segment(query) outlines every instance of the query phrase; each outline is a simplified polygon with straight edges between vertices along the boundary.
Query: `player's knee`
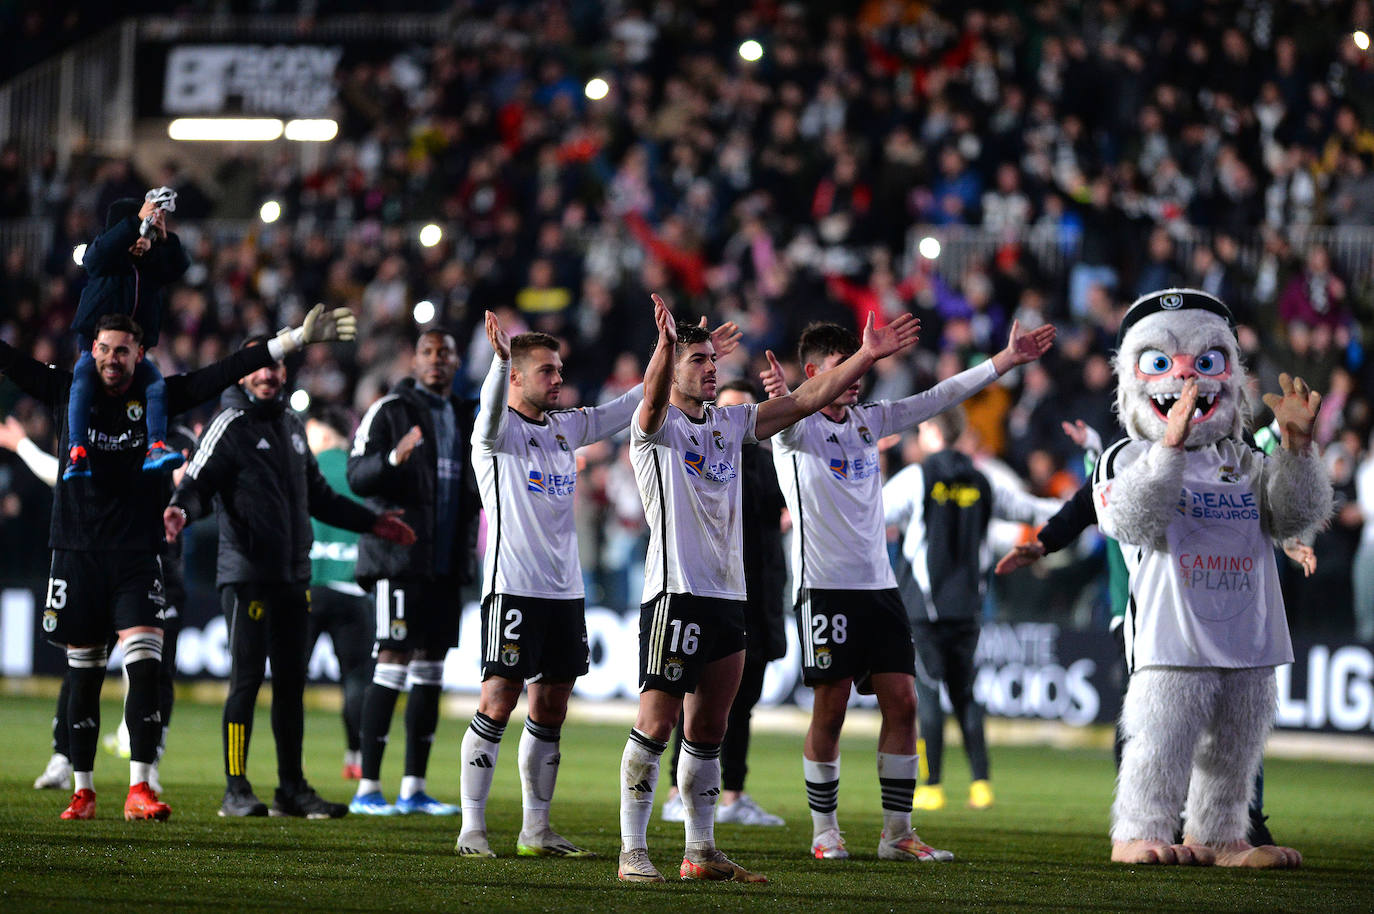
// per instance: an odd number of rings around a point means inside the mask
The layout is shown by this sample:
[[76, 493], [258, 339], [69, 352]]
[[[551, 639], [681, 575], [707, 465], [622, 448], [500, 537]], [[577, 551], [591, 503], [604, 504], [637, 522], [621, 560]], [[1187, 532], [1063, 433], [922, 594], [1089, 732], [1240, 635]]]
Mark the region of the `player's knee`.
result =
[[482, 684], [478, 710], [487, 717], [504, 724], [508, 721], [519, 699], [524, 682], [499, 676], [488, 676]]
[[102, 645], [93, 647], [67, 647], [66, 652], [69, 667], [75, 669], [104, 669], [108, 662], [108, 649]]

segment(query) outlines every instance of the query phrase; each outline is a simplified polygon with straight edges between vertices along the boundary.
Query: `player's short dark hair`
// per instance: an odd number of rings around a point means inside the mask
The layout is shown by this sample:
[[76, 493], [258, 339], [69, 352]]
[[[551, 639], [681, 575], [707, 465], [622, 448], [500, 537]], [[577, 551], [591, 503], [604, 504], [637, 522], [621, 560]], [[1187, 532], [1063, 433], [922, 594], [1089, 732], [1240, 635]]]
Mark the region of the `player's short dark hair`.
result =
[[952, 447], [963, 434], [967, 426], [967, 418], [962, 405], [956, 405], [928, 419], [941, 434], [946, 445]]
[[556, 353], [560, 351], [560, 344], [556, 337], [546, 333], [532, 331], [516, 335], [510, 341], [510, 352], [512, 361], [524, 361], [534, 349], [549, 349]]
[[860, 341], [854, 332], [832, 322], [813, 322], [804, 329], [799, 339], [798, 348], [799, 363], [804, 366], [808, 363], [819, 363], [831, 355], [838, 354], [846, 358], [857, 352], [860, 347]]
[[140, 345], [143, 337], [143, 331], [139, 324], [128, 315], [120, 313], [111, 313], [100, 316], [95, 325], [95, 334], [108, 330], [131, 334]]
[[322, 423], [346, 439], [351, 439], [354, 428], [354, 424], [351, 416], [341, 405], [329, 403], [313, 404], [308, 414], [309, 419]]
[[719, 385], [717, 389], [717, 395], [730, 391], [740, 392], [749, 394], [756, 401], [760, 400], [759, 392], [756, 386], [752, 382], [745, 378], [736, 378]]
[[415, 344], [418, 349], [419, 342], [427, 335], [435, 334], [448, 337], [454, 341], [456, 348], [457, 342], [457, 337], [455, 333], [445, 326], [439, 325], [435, 325], [423, 329], [417, 333], [415, 340]]
[[681, 356], [687, 347], [711, 341], [710, 333], [706, 329], [694, 324], [679, 320], [676, 324], [677, 340], [674, 354], [675, 360]]

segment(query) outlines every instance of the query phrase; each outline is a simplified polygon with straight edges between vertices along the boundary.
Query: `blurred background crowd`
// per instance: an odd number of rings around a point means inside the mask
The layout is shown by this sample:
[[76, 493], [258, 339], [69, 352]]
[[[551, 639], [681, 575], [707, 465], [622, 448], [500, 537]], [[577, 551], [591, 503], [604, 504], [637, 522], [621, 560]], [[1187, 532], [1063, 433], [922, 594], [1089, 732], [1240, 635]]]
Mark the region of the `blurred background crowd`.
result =
[[[988, 467], [1004, 466], [1038, 494], [1068, 497], [1083, 479], [1082, 455], [1059, 424], [1082, 418], [1109, 442], [1120, 434], [1113, 412], [1112, 348], [1121, 314], [1137, 294], [1178, 284], [1206, 289], [1230, 304], [1258, 387], [1276, 391], [1279, 371], [1299, 374], [1326, 394], [1317, 433], [1337, 491], [1338, 513], [1317, 540], [1317, 574], [1288, 573], [1290, 622], [1297, 633], [1374, 639], [1374, 616], [1357, 631], [1351, 581], [1374, 557], [1374, 455], [1371, 451], [1374, 321], [1374, 60], [1362, 35], [1374, 31], [1369, 0], [1137, 0], [979, 4], [890, 0], [838, 3], [473, 0], [456, 4], [389, 2], [397, 12], [447, 12], [449, 38], [337, 71], [339, 137], [307, 154], [273, 143], [151, 161], [82, 154], [60, 168], [54, 155], [28, 161], [13, 144], [0, 150], [0, 218], [50, 221], [46, 256], [7, 250], [0, 264], [0, 337], [43, 360], [67, 367], [75, 354], [68, 328], [85, 278], [72, 250], [98, 233], [110, 202], [167, 183], [180, 193], [172, 221], [194, 263], [170, 299], [156, 358], [164, 374], [196, 367], [232, 351], [246, 336], [288, 325], [316, 300], [355, 309], [363, 330], [357, 346], [313, 347], [291, 380], [314, 403], [342, 403], [357, 415], [407, 372], [417, 323], [451, 327], [466, 353], [462, 383], [474, 391], [490, 362], [481, 313], [496, 309], [506, 327], [547, 330], [567, 341], [565, 406], [611, 398], [638, 381], [655, 336], [648, 293], [662, 292], [680, 316], [738, 321], [747, 337], [721, 374], [756, 377], [765, 348], [789, 354], [802, 327], [818, 318], [854, 326], [911, 309], [923, 321], [919, 347], [879, 366], [866, 396], [904, 397], [985, 358], [1004, 344], [1011, 320], [1060, 328], [1054, 351], [970, 400], [967, 446]], [[591, 602], [630, 605], [643, 549], [642, 511], [622, 445], [589, 450], [578, 497]], [[1099, 544], [1092, 539], [1041, 572], [1054, 586], [1000, 589], [993, 610], [999, 617], [1099, 626], [1107, 613]], [[0, 466], [0, 551], [41, 566], [48, 494], [6, 454]], [[1, 27], [9, 71], [109, 13], [80, 3], [64, 15], [23, 3]], [[165, 14], [299, 14], [302, 35], [334, 4], [263, 2], [145, 3]], [[51, 422], [5, 386], [0, 404], [51, 450]], [[919, 456], [909, 441], [887, 451], [892, 467]], [[604, 79], [605, 97], [589, 99], [589, 77]], [[280, 207], [276, 222], [258, 218], [265, 201]]]

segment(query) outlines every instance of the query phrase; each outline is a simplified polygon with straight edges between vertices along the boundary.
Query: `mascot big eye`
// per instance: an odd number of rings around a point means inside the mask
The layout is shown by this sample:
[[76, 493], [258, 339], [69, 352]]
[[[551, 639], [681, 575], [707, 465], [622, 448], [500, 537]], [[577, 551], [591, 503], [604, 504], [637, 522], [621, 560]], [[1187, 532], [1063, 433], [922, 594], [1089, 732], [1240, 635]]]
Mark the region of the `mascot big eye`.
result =
[[[1323, 524], [1331, 510], [1331, 486], [1310, 440], [1320, 396], [1299, 379], [1280, 378], [1282, 393], [1263, 398], [1280, 425], [1283, 445], [1269, 457], [1241, 437], [1252, 413], [1232, 315], [1224, 303], [1203, 291], [1170, 288], [1138, 298], [1123, 319], [1116, 353], [1117, 409], [1128, 436], [1105, 450], [1094, 472], [1093, 491], [1100, 529], [1120, 541], [1130, 578], [1130, 601], [1124, 624], [1129, 683], [1121, 717], [1126, 739], [1112, 812], [1112, 860], [1132, 864], [1185, 864], [1284, 868], [1300, 866], [1301, 854], [1290, 848], [1247, 843], [1248, 803], [1275, 711], [1275, 666], [1293, 661], [1273, 545]], [[1183, 843], [1174, 843], [1180, 816], [1184, 824]]]

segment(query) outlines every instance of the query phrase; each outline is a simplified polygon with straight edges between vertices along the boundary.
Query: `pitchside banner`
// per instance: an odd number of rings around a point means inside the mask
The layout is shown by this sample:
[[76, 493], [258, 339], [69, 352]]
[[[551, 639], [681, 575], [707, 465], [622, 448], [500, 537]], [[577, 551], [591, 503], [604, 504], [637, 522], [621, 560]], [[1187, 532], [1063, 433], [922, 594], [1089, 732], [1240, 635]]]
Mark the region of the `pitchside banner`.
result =
[[[1114, 639], [1107, 633], [1070, 630], [1045, 622], [985, 625], [977, 653], [976, 693], [993, 716], [1059, 721], [1076, 726], [1114, 721], [1119, 711], [1123, 672]], [[1278, 669], [1277, 726], [1290, 729], [1367, 734], [1374, 732], [1374, 645], [1295, 643], [1296, 663]], [[592, 656], [589, 673], [577, 681], [575, 694], [590, 701], [636, 696], [638, 616], [593, 606], [587, 610], [587, 627]], [[0, 673], [6, 676], [62, 675], [65, 655], [41, 639], [42, 588], [0, 590]], [[177, 651], [178, 674], [193, 678], [226, 678], [230, 667], [225, 619], [211, 600], [185, 610]], [[450, 652], [445, 665], [445, 687], [451, 691], [476, 692], [479, 688], [478, 604], [470, 602], [463, 610], [461, 646]], [[761, 703], [810, 705], [811, 692], [800, 684], [799, 650], [794, 628], [788, 625], [788, 655], [768, 666]], [[308, 674], [316, 683], [338, 681], [339, 667], [327, 634], [313, 647]], [[110, 669], [119, 668], [117, 648]]]

